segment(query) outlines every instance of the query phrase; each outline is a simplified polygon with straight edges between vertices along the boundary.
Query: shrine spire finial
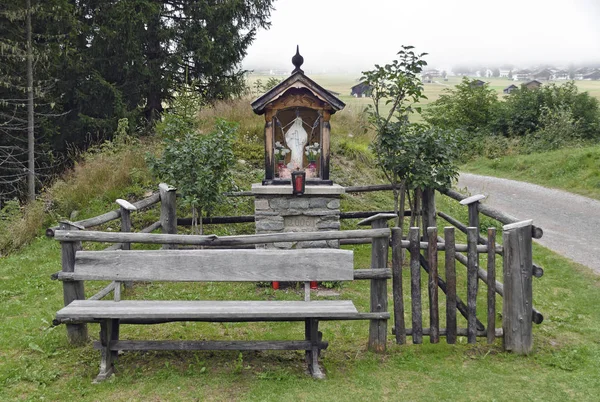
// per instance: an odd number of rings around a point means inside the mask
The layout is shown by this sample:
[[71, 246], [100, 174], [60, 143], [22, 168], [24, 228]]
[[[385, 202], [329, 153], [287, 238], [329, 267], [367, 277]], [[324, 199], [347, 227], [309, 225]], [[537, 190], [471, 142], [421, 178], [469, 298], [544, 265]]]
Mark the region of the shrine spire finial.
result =
[[293, 74], [297, 72], [303, 73], [303, 70], [299, 67], [301, 67], [304, 61], [304, 58], [300, 55], [299, 50], [299, 45], [297, 45], [297, 48], [296, 53], [292, 58], [292, 62], [295, 67], [296, 68], [292, 71], [292, 75]]

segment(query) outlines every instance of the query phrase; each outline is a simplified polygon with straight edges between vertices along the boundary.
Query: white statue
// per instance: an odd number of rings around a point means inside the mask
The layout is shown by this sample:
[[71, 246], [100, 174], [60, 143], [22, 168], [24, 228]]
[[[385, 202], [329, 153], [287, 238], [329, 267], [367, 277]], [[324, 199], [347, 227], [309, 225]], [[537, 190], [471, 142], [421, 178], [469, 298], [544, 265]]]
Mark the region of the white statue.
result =
[[291, 126], [285, 134], [286, 145], [291, 149], [291, 159], [288, 168], [292, 170], [303, 167], [303, 161], [304, 147], [308, 139], [307, 133], [303, 127], [303, 122], [300, 117], [296, 117]]

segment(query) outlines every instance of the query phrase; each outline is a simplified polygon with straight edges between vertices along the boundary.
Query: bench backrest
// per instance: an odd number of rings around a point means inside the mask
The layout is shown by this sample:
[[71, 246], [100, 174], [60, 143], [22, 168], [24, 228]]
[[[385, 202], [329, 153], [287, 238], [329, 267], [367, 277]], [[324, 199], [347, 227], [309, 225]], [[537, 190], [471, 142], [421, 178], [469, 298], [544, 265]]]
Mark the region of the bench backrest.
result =
[[158, 250], [110, 251], [77, 251], [75, 258], [75, 267], [73, 279], [80, 280], [205, 282], [220, 281], [237, 282], [254, 281], [344, 281], [353, 280], [353, 252], [348, 250], [330, 249], [304, 249], [292, 250], [248, 249], [219, 250]]

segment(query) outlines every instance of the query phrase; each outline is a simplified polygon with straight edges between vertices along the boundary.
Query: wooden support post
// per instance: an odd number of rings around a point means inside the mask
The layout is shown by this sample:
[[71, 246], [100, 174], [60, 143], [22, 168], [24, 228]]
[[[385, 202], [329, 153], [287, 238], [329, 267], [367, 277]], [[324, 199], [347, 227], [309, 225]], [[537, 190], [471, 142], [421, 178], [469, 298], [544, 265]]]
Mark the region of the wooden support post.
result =
[[[75, 264], [75, 252], [81, 249], [81, 241], [62, 241], [61, 246], [62, 252], [61, 256], [62, 262], [62, 272], [74, 272]], [[64, 305], [67, 306], [74, 300], [81, 300], [85, 299], [84, 285], [84, 281], [63, 281], [63, 287]], [[72, 344], [82, 344], [86, 342], [88, 338], [87, 324], [66, 324], [68, 340]], [[70, 222], [60, 222], [60, 230], [76, 231], [84, 228], [76, 226]]]
[[453, 227], [444, 227], [445, 247], [445, 267], [447, 287], [446, 296], [447, 296], [446, 305], [446, 327], [447, 329], [446, 340], [448, 344], [456, 344], [457, 328], [457, 319], [456, 315], [457, 305], [456, 280], [455, 257], [455, 232]]
[[115, 320], [109, 319], [103, 319], [100, 324], [101, 359], [100, 368], [100, 372], [93, 382], [94, 383], [98, 383], [107, 379], [114, 373], [114, 360], [115, 354], [110, 349], [110, 345], [114, 333], [113, 326]]
[[[496, 306], [495, 302], [496, 284], [496, 280], [495, 265], [496, 261], [495, 256], [495, 252], [488, 251], [487, 266], [487, 305], [488, 309], [487, 314], [487, 341], [489, 345], [495, 342], [495, 332]], [[488, 238], [487, 242], [488, 246], [492, 251], [495, 248], [496, 238], [496, 228], [488, 228]]]
[[419, 236], [419, 227], [411, 227], [409, 230], [409, 241], [411, 280], [411, 298], [412, 314], [413, 344], [418, 344], [422, 343], [422, 322], [421, 299], [420, 257]]
[[402, 235], [401, 228], [395, 227], [392, 230], [392, 276], [394, 315], [394, 325], [396, 340], [396, 344], [405, 344], [406, 342], [403, 294], [402, 275], [403, 251], [401, 247]]
[[503, 242], [504, 246], [503, 267], [504, 296], [503, 301], [503, 318], [504, 350], [520, 354], [527, 354], [531, 352], [533, 344], [532, 327], [532, 221], [528, 220], [503, 226]]
[[[372, 279], [370, 287], [370, 312], [388, 312], [387, 285], [387, 279]], [[384, 319], [370, 320], [368, 349], [372, 351], [377, 352], [385, 352], [387, 339], [387, 320]], [[389, 237], [381, 237], [372, 239], [371, 269], [386, 268], [388, 260], [388, 249], [390, 241]], [[388, 228], [387, 221], [391, 217], [384, 214], [382, 216], [376, 217], [371, 222], [372, 229]]]
[[[176, 188], [171, 187], [162, 182], [159, 186], [161, 205], [161, 213], [160, 220], [162, 228], [162, 233], [173, 234], [177, 233], [176, 199]], [[176, 248], [176, 244], [164, 244], [162, 249], [172, 249]]]
[[467, 319], [468, 323], [468, 343], [476, 343], [477, 320], [476, 313], [476, 305], [478, 286], [478, 276], [477, 272], [478, 268], [478, 260], [477, 245], [478, 229], [474, 227], [467, 227], [467, 262], [467, 307], [468, 315]]
[[273, 116], [274, 112], [269, 110], [265, 115], [265, 125], [264, 129], [265, 143], [265, 181], [272, 181], [275, 177], [274, 146], [274, 133], [277, 128], [274, 122]]
[[438, 262], [437, 239], [437, 227], [429, 227], [427, 230], [429, 242], [428, 247], [428, 258], [429, 266], [428, 287], [430, 318], [430, 343], [439, 343], [439, 317], [438, 294]]

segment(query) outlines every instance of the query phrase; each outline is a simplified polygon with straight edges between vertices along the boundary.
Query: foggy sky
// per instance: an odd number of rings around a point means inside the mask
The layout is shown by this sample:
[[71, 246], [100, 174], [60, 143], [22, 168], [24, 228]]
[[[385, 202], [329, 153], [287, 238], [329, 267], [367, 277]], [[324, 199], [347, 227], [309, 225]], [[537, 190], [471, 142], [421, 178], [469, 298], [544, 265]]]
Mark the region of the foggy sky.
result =
[[402, 44], [415, 46], [417, 51], [430, 53], [425, 58], [431, 67], [448, 68], [456, 64], [473, 63], [493, 66], [508, 63], [524, 66], [549, 63], [565, 66], [572, 64], [600, 62], [600, 0], [423, 0], [417, 1], [395, 0], [277, 0], [271, 17], [272, 25], [271, 30], [259, 32], [243, 63], [243, 67], [249, 69], [279, 68], [292, 71], [291, 60], [297, 43], [305, 60], [303, 69], [314, 73], [323, 71], [354, 72], [372, 68], [374, 63], [386, 64], [392, 60]]

